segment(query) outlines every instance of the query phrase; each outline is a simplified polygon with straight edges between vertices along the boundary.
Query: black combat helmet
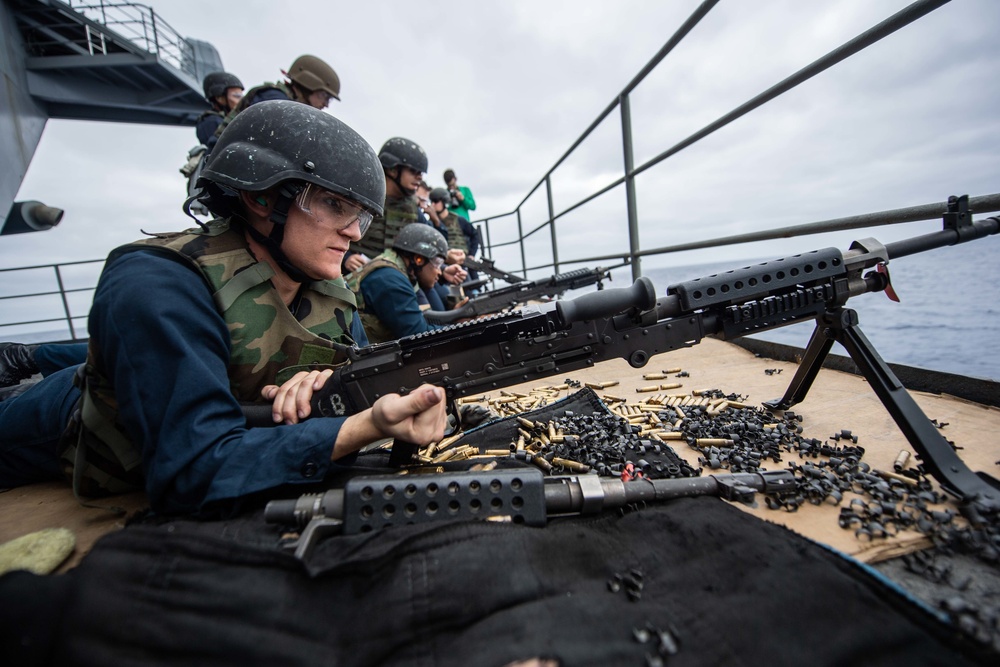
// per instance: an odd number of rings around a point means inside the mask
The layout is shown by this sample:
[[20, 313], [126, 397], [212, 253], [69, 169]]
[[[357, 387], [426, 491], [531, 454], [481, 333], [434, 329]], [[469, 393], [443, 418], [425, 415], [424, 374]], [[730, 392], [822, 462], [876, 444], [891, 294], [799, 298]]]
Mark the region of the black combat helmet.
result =
[[233, 120], [222, 133], [203, 170], [198, 185], [206, 190], [207, 198], [202, 201], [216, 215], [231, 216], [232, 193], [225, 190], [263, 191], [286, 181], [310, 183], [350, 199], [374, 214], [381, 215], [385, 198], [385, 180], [379, 161], [372, 147], [356, 132], [337, 118], [307, 105], [287, 100], [262, 102], [250, 106]]
[[313, 278], [292, 263], [281, 248], [287, 214], [292, 203], [307, 183], [343, 196], [375, 215], [382, 215], [385, 196], [384, 172], [373, 149], [358, 133], [336, 118], [310, 106], [289, 100], [261, 102], [250, 106], [236, 117], [222, 132], [197, 183], [204, 192], [197, 198], [213, 213], [222, 217], [240, 214], [239, 191], [260, 192], [280, 185], [269, 218], [274, 223], [267, 237], [250, 225], [246, 227], [248, 234], [267, 247], [276, 262], [294, 281], [302, 283]]
[[386, 141], [379, 152], [378, 157], [383, 167], [387, 170], [402, 166], [408, 167], [421, 173], [427, 173], [428, 159], [424, 150], [416, 143], [408, 139], [400, 137], [395, 137]]
[[396, 250], [406, 251], [430, 260], [436, 257], [446, 258], [448, 250], [447, 242], [441, 234], [428, 225], [421, 223], [410, 223], [403, 228], [396, 237], [392, 247]]
[[340, 100], [340, 81], [339, 77], [333, 68], [320, 58], [310, 55], [302, 55], [293, 62], [286, 74], [293, 83], [310, 92], [319, 91], [324, 91], [329, 94], [335, 99]]
[[435, 202], [442, 202], [448, 205], [451, 200], [451, 194], [446, 188], [434, 188], [429, 194], [430, 201]]
[[206, 75], [203, 80], [203, 88], [206, 100], [212, 102], [215, 97], [224, 96], [229, 88], [235, 88], [244, 89], [242, 82], [233, 74], [226, 72], [214, 72]]

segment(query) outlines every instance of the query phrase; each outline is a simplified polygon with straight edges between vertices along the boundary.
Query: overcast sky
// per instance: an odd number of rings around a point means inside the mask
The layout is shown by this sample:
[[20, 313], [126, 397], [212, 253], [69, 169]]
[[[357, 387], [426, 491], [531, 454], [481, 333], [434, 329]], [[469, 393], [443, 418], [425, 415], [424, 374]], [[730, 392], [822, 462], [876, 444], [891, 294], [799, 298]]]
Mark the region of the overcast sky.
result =
[[[692, 0], [460, 2], [219, 1], [147, 0], [178, 33], [213, 43], [227, 67], [249, 86], [278, 79], [298, 54], [312, 53], [332, 64], [342, 79], [342, 101], [328, 109], [379, 147], [389, 136], [407, 136], [424, 146], [430, 158], [428, 181], [436, 186], [449, 166], [476, 195], [478, 217], [509, 213], [700, 3]], [[640, 175], [637, 184], [641, 246], [648, 248], [742, 232], [941, 201], [949, 195], [1000, 193], [1000, 48], [1000, 1], [956, 0]], [[641, 164], [794, 72], [907, 6], [905, 0], [722, 0], [631, 97], [636, 164]], [[0, 238], [0, 268], [103, 257], [111, 248], [139, 237], [139, 230], [164, 231], [190, 226], [180, 211], [185, 182], [177, 171], [195, 140], [193, 128], [142, 126], [50, 120], [17, 199], [37, 199], [67, 210], [62, 224], [48, 232]], [[620, 116], [616, 110], [553, 177], [554, 204], [559, 211], [622, 175]], [[559, 220], [560, 260], [628, 250], [624, 186]], [[729, 249], [644, 259], [644, 267], [785, 255], [873, 234], [885, 241], [935, 229], [935, 223], [824, 238], [810, 237]], [[546, 195], [541, 189], [522, 210], [526, 231], [546, 218]], [[548, 232], [530, 241], [528, 265], [548, 261]], [[515, 217], [490, 224], [493, 241], [512, 239]], [[519, 255], [497, 251], [497, 264], [519, 269]]]

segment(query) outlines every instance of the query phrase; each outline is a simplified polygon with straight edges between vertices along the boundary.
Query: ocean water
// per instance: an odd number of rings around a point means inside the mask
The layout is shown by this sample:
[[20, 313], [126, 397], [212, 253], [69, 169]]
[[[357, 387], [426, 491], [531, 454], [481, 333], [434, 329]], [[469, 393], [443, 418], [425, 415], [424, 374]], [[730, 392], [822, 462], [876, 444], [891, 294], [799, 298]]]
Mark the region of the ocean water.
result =
[[[861, 329], [886, 361], [1000, 381], [1000, 255], [1000, 238], [994, 237], [956, 246], [942, 248], [890, 261], [891, 281], [902, 302], [892, 302], [882, 293], [865, 294], [851, 299], [847, 305], [858, 312]], [[660, 268], [643, 268], [662, 295], [671, 284], [754, 263], [726, 261], [722, 262]], [[805, 322], [754, 335], [762, 339], [805, 348], [814, 327], [813, 322]], [[35, 331], [28, 332], [6, 332], [1, 340], [36, 342], [70, 339], [69, 330]], [[622, 287], [628, 284], [628, 269], [619, 269], [610, 287]], [[78, 335], [86, 335], [86, 318], [77, 318]], [[846, 350], [835, 344], [831, 353], [846, 355]], [[594, 288], [586, 288], [565, 295], [571, 297]], [[78, 312], [86, 313], [89, 307], [89, 303], [82, 305]]]
[[[847, 306], [858, 312], [860, 328], [885, 361], [1000, 381], [1000, 239], [989, 238], [969, 243], [938, 249], [890, 261], [891, 282], [901, 302], [893, 302], [882, 293], [865, 294], [850, 299]], [[661, 293], [671, 284], [751, 264], [726, 262], [644, 270]], [[805, 348], [814, 327], [813, 322], [805, 322], [754, 335], [756, 338]], [[835, 343], [832, 354], [847, 355], [845, 348]]]

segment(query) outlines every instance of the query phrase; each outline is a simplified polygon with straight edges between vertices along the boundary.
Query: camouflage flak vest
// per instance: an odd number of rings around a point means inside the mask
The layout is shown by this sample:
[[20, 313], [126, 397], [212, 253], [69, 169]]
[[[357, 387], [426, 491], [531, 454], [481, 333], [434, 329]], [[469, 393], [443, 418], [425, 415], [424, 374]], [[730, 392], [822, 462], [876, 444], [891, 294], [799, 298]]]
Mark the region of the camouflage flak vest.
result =
[[384, 215], [375, 217], [369, 229], [360, 242], [351, 242], [350, 251], [363, 253], [372, 259], [386, 251], [391, 249], [395, 239], [404, 226], [413, 223], [418, 222], [416, 197], [411, 196], [400, 198], [387, 198], [384, 207]]
[[[388, 250], [363, 266], [360, 270], [349, 275], [347, 279], [347, 285], [354, 293], [357, 302], [358, 312], [370, 343], [380, 343], [396, 339], [397, 337], [367, 306], [361, 290], [361, 282], [374, 271], [383, 268], [392, 268], [400, 272], [409, 279], [406, 265], [402, 257], [393, 250]], [[418, 289], [414, 285], [414, 290]]]
[[463, 233], [457, 215], [451, 212], [444, 222], [445, 228], [447, 233], [446, 236], [449, 249], [457, 249], [467, 253], [469, 249], [466, 237]]
[[[356, 301], [342, 279], [310, 283], [301, 289], [296, 311], [306, 313], [300, 322], [294, 317], [271, 284], [272, 268], [251, 256], [242, 232], [230, 229], [227, 220], [209, 222], [206, 230], [196, 229], [178, 233], [163, 234], [120, 247], [109, 255], [108, 264], [130, 251], [153, 250], [184, 258], [204, 277], [219, 313], [223, 316], [231, 335], [228, 374], [231, 392], [240, 402], [259, 402], [261, 389], [268, 384], [280, 384], [299, 370], [340, 364], [347, 360], [342, 347], [353, 344], [350, 332]], [[142, 487], [139, 448], [128, 441], [117, 421], [117, 401], [95, 343], [92, 338], [86, 364], [78, 375], [83, 395], [81, 399], [79, 438], [62, 453], [79, 495], [98, 495], [102, 492], [118, 493]]]

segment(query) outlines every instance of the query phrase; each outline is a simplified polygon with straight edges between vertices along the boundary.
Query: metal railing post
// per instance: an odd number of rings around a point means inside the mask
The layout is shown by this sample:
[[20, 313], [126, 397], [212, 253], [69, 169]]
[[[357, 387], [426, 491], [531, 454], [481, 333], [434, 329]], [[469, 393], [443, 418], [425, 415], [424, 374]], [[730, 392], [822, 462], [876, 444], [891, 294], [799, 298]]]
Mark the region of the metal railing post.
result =
[[483, 256], [487, 256], [492, 258], [492, 246], [490, 230], [490, 220], [488, 217], [484, 222], [486, 233], [485, 243], [485, 247], [483, 250]]
[[555, 226], [555, 214], [552, 194], [551, 179], [548, 175], [545, 179], [549, 217], [548, 222], [550, 227], [550, 231], [552, 250], [552, 254], [554, 273], [559, 274], [559, 264], [557, 238]]
[[76, 335], [68, 303], [59, 265], [55, 265], [54, 268], [59, 289], [59, 293], [62, 301], [67, 322], [72, 339], [76, 340]]
[[158, 34], [156, 22], [157, 16], [150, 7], [150, 20], [152, 24], [153, 34], [153, 40], [155, 51], [157, 58], [161, 57], [159, 44], [158, 41]]
[[522, 269], [521, 271], [524, 278], [527, 278], [527, 269], [526, 256], [522, 223], [521, 210], [519, 206], [516, 210], [517, 216], [518, 236], [522, 265]]
[[635, 183], [635, 178], [633, 174], [634, 162], [630, 108], [630, 99], [628, 93], [623, 93], [619, 99], [623, 147], [628, 228], [629, 244], [629, 257], [632, 264], [632, 280], [636, 280], [642, 276], [641, 261], [637, 254], [640, 249]]

